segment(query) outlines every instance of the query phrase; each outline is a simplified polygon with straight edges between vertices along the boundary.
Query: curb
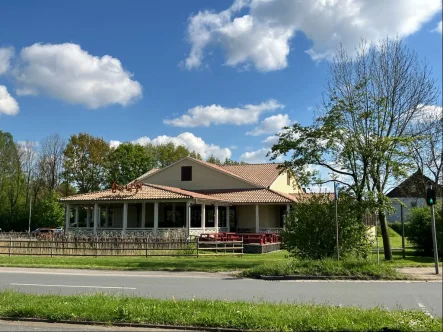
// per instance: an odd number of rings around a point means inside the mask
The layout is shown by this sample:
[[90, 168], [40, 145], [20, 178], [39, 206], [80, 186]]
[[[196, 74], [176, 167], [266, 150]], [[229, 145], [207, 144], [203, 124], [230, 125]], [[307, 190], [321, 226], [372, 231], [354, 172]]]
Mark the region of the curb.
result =
[[54, 323], [67, 324], [74, 325], [105, 326], [110, 327], [114, 326], [119, 327], [149, 328], [167, 329], [171, 329], [185, 331], [193, 330], [198, 331], [211, 331], [228, 332], [249, 331], [245, 330], [232, 328], [202, 327], [194, 326], [168, 325], [147, 324], [137, 323], [129, 323], [111, 322], [89, 321], [81, 321], [59, 320], [42, 319], [34, 318], [7, 317], [6, 317], [0, 317], [0, 320], [10, 321], [29, 322]]

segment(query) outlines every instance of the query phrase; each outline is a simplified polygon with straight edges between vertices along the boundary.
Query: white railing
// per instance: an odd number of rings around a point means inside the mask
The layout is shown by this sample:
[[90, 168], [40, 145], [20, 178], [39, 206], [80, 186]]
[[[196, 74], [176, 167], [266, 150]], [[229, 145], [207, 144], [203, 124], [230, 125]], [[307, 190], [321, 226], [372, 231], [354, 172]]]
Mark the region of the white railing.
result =
[[259, 231], [259, 233], [273, 233], [280, 234], [282, 230], [282, 228], [260, 228]]

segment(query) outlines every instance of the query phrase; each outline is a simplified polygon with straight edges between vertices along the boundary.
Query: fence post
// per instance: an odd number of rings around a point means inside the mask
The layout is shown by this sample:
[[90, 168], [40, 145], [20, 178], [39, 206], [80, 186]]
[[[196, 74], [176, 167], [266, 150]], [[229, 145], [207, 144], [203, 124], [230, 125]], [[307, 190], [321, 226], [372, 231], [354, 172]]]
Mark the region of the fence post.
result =
[[146, 259], [148, 256], [148, 239], [146, 236], [146, 249], [145, 247], [146, 251]]
[[196, 240], [197, 244], [197, 258], [199, 258], [199, 239], [197, 236]]
[[9, 246], [8, 250], [9, 258], [11, 256], [11, 252], [12, 242], [12, 237], [10, 237]]
[[243, 238], [242, 236], [241, 245], [241, 256], [243, 256], [244, 244]]
[[53, 256], [53, 248], [54, 238], [52, 235], [51, 239], [51, 243], [50, 245], [51, 251], [51, 259]]
[[98, 253], [98, 238], [96, 235], [95, 240], [95, 256], [97, 259]]

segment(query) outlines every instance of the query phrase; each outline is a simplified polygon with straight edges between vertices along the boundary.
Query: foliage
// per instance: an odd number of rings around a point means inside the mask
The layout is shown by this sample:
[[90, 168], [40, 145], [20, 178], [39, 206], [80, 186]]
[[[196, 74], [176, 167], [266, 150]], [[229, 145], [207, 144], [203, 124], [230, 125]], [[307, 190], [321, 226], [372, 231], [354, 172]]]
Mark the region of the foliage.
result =
[[170, 165], [185, 157], [189, 156], [202, 161], [202, 157], [197, 153], [192, 151], [181, 145], [176, 145], [170, 141], [170, 143], [155, 145], [149, 143], [145, 145], [145, 149], [147, 149], [149, 155], [153, 156], [156, 163], [156, 167], [162, 168]]
[[[397, 221], [390, 223], [389, 227], [400, 236], [401, 236], [402, 232], [402, 226], [401, 222]], [[406, 231], [407, 224], [405, 221], [404, 226], [404, 227]], [[391, 238], [394, 235], [390, 235]]]
[[148, 150], [139, 144], [123, 143], [109, 153], [107, 163], [107, 186], [110, 187], [114, 181], [120, 184], [126, 184], [134, 180], [156, 166], [154, 156], [148, 153]]
[[[413, 244], [416, 249], [421, 253], [425, 255], [432, 256], [433, 254], [433, 247], [432, 234], [431, 221], [430, 208], [426, 206], [427, 207], [420, 207], [412, 208], [408, 218], [407, 228], [404, 229], [409, 242]], [[435, 214], [435, 219], [437, 236], [438, 252], [440, 256], [443, 255], [443, 245], [442, 241], [443, 237], [443, 215], [440, 203], [434, 206]]]
[[[400, 229], [400, 233], [399, 233], [392, 228], [393, 227], [388, 226], [388, 234], [390, 238], [397, 237], [401, 237], [401, 227]], [[377, 229], [377, 234], [380, 238], [381, 236], [381, 228], [378, 224]]]
[[58, 202], [59, 197], [56, 191], [48, 194], [41, 200], [36, 204], [32, 219], [32, 224], [33, 228], [44, 227], [54, 227], [63, 226], [64, 222], [65, 210], [62, 204]]
[[295, 169], [301, 183], [327, 183], [332, 179], [320, 179], [317, 172], [312, 172], [308, 165], [320, 166], [332, 173], [332, 177], [343, 185], [360, 201], [369, 199], [377, 206], [383, 238], [385, 259], [392, 259], [385, 212], [391, 204], [384, 194], [389, 180], [404, 177], [414, 163], [408, 149], [417, 137], [411, 137], [408, 132], [408, 126], [427, 109], [425, 105], [432, 105], [437, 95], [436, 84], [427, 65], [420, 62], [416, 54], [408, 49], [399, 39], [392, 40], [388, 39], [376, 45], [368, 45], [365, 41], [356, 49], [355, 56], [349, 54], [342, 48], [330, 66], [327, 96], [323, 111], [311, 126], [303, 126], [297, 123], [280, 133], [278, 143], [272, 147], [272, 160], [282, 155], [292, 154], [292, 158], [283, 165], [285, 169]]
[[355, 307], [342, 307], [312, 304], [280, 304], [231, 301], [194, 299], [190, 300], [165, 300], [104, 294], [67, 296], [26, 294], [12, 291], [2, 291], [0, 295], [0, 316], [45, 319], [57, 321], [63, 320], [76, 321], [91, 321], [111, 323], [129, 323], [170, 325], [209, 328], [268, 331], [351, 331], [441, 331], [442, 319], [432, 318], [421, 311], [407, 311], [387, 310], [378, 308], [366, 309]]
[[[335, 205], [328, 195], [311, 195], [311, 196], [294, 204], [290, 214], [285, 219], [285, 227], [282, 234], [284, 242], [289, 252], [294, 256], [305, 259], [320, 259], [330, 257], [334, 257], [336, 253]], [[366, 227], [363, 223], [361, 218], [363, 209], [362, 203], [355, 201], [351, 196], [341, 195], [338, 205], [339, 243], [340, 255], [343, 257], [367, 257], [371, 246], [367, 233]]]
[[212, 155], [205, 161], [210, 163], [213, 164], [218, 165], [222, 165], [222, 163], [218, 157], [217, 159], [214, 155], [210, 154]]
[[75, 185], [80, 193], [86, 193], [102, 189], [105, 185], [106, 181], [106, 162], [110, 149], [108, 143], [101, 138], [94, 137], [85, 133], [71, 136], [64, 152], [64, 171], [63, 175], [66, 181]]
[[362, 259], [347, 259], [338, 261], [332, 258], [317, 260], [307, 260], [289, 259], [285, 261], [281, 261], [276, 263], [267, 263], [253, 267], [244, 271], [243, 276], [248, 277], [271, 276], [286, 276], [290, 275], [305, 276], [341, 276], [354, 277], [360, 279], [404, 279], [405, 277], [394, 270], [391, 266], [384, 264], [378, 264], [374, 261]]

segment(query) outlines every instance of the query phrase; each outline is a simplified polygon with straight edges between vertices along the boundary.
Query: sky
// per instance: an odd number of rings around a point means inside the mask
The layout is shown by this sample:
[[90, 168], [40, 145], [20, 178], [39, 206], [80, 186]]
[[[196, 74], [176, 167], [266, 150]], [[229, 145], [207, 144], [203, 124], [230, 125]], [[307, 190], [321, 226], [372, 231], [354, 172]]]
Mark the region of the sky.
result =
[[122, 142], [181, 143], [206, 158], [211, 155], [254, 163], [267, 161], [266, 155], [281, 127], [297, 122], [306, 125], [311, 124], [325, 91], [328, 65], [340, 44], [352, 53], [362, 38], [375, 43], [384, 38], [397, 36], [431, 66], [438, 85], [442, 86], [442, 0], [236, 0], [92, 1], [42, 1], [2, 0], [0, 4], [0, 130], [10, 132], [16, 141], [39, 141], [55, 132], [65, 138], [83, 132], [103, 138], [113, 147]]

